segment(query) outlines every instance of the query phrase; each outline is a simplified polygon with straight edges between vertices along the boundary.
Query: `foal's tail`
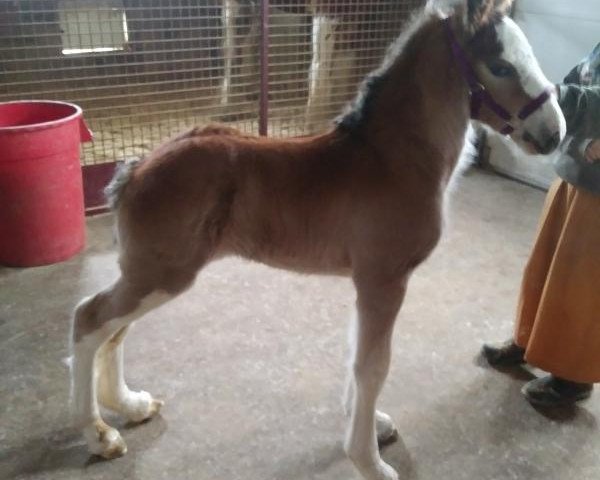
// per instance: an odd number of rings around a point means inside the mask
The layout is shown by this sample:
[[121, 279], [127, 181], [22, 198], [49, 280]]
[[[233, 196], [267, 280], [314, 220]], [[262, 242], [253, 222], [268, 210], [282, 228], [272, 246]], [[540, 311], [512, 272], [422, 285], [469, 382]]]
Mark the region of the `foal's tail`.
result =
[[137, 158], [127, 159], [123, 164], [119, 166], [113, 178], [104, 191], [110, 209], [114, 211], [118, 208], [123, 193], [130, 179], [133, 172], [141, 160]]

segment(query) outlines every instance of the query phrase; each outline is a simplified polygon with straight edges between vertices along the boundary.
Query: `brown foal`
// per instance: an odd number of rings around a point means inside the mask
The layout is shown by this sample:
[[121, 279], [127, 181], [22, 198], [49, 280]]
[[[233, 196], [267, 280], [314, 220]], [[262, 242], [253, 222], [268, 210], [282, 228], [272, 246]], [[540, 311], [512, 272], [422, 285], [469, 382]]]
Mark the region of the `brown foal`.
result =
[[[223, 256], [237, 255], [276, 267], [310, 273], [348, 275], [353, 279], [357, 294], [346, 405], [350, 421], [344, 449], [366, 479], [389, 480], [398, 478], [396, 472], [379, 457], [378, 443], [397, 434], [391, 418], [374, 408], [390, 364], [392, 330], [412, 272], [433, 250], [442, 232], [445, 193], [462, 152], [471, 115], [469, 98], [480, 94], [482, 84], [490, 98], [477, 109], [478, 120], [500, 131], [510, 123], [512, 139], [529, 151], [551, 151], [564, 136], [564, 121], [553, 92], [536, 101], [528, 115], [516, 115], [551, 87], [542, 73], [523, 34], [506, 15], [510, 0], [469, 0], [446, 14], [427, 6], [392, 47], [382, 67], [367, 78], [357, 98], [329, 132], [315, 136], [281, 140], [250, 137], [222, 125], [195, 128], [165, 143], [139, 163], [124, 166], [107, 191], [115, 213], [121, 275], [111, 287], [81, 302], [75, 312], [72, 331], [73, 364], [72, 372], [75, 415], [93, 453], [109, 458], [124, 454], [126, 447], [118, 432], [102, 421], [97, 402], [138, 422], [157, 414], [162, 404], [146, 392], [129, 391], [123, 375], [123, 341], [129, 325], [144, 313], [187, 290], [204, 264]], [[510, 120], [499, 115], [498, 105], [510, 113]]]

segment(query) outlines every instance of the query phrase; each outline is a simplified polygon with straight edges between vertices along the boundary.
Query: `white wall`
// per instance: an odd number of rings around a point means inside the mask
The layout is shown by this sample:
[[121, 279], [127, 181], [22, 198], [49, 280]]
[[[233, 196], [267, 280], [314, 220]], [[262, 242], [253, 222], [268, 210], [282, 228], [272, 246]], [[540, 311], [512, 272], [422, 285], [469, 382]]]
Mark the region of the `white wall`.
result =
[[600, 0], [517, 0], [514, 17], [527, 36], [542, 67], [549, 79], [555, 82], [560, 82], [572, 67], [588, 54], [600, 40]]
[[[600, 40], [600, 0], [516, 0], [515, 19], [527, 36], [544, 71], [551, 81], [559, 83], [573, 66], [588, 54]], [[524, 155], [503, 138], [497, 136], [491, 140], [490, 164], [503, 173], [539, 186], [547, 186], [555, 176], [549, 158]]]

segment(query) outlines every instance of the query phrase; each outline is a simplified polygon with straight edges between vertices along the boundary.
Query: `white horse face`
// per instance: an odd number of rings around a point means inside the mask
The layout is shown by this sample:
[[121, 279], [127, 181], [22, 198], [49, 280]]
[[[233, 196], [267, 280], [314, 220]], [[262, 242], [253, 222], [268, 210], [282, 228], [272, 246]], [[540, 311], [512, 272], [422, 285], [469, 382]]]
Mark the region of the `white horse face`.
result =
[[[487, 17], [467, 18], [467, 30], [473, 32], [467, 42], [466, 47], [479, 81], [491, 95], [496, 103], [505, 109], [512, 117], [508, 122], [513, 129], [510, 136], [525, 152], [535, 154], [548, 154], [555, 150], [563, 140], [566, 132], [566, 124], [557, 100], [555, 87], [544, 75], [526, 37], [514, 21], [504, 14], [510, 2], [477, 0], [470, 0], [468, 9], [488, 7]], [[493, 107], [483, 104], [479, 119], [494, 129], [501, 132], [506, 128], [507, 122], [498, 116]], [[544, 96], [544, 92], [549, 92], [549, 97]]]

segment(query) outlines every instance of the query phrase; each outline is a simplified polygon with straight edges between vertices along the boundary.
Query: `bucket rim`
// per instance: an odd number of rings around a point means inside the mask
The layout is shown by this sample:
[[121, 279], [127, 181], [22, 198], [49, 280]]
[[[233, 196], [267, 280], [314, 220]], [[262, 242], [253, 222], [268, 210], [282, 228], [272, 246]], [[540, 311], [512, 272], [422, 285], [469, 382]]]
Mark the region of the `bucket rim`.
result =
[[66, 106], [75, 109], [74, 113], [56, 120], [49, 121], [16, 126], [0, 127], [0, 133], [12, 133], [51, 128], [73, 120], [83, 115], [83, 111], [81, 107], [75, 104], [61, 101], [45, 100], [15, 100], [17, 101], [0, 102], [0, 107], [7, 105], [24, 104], [48, 104]]

